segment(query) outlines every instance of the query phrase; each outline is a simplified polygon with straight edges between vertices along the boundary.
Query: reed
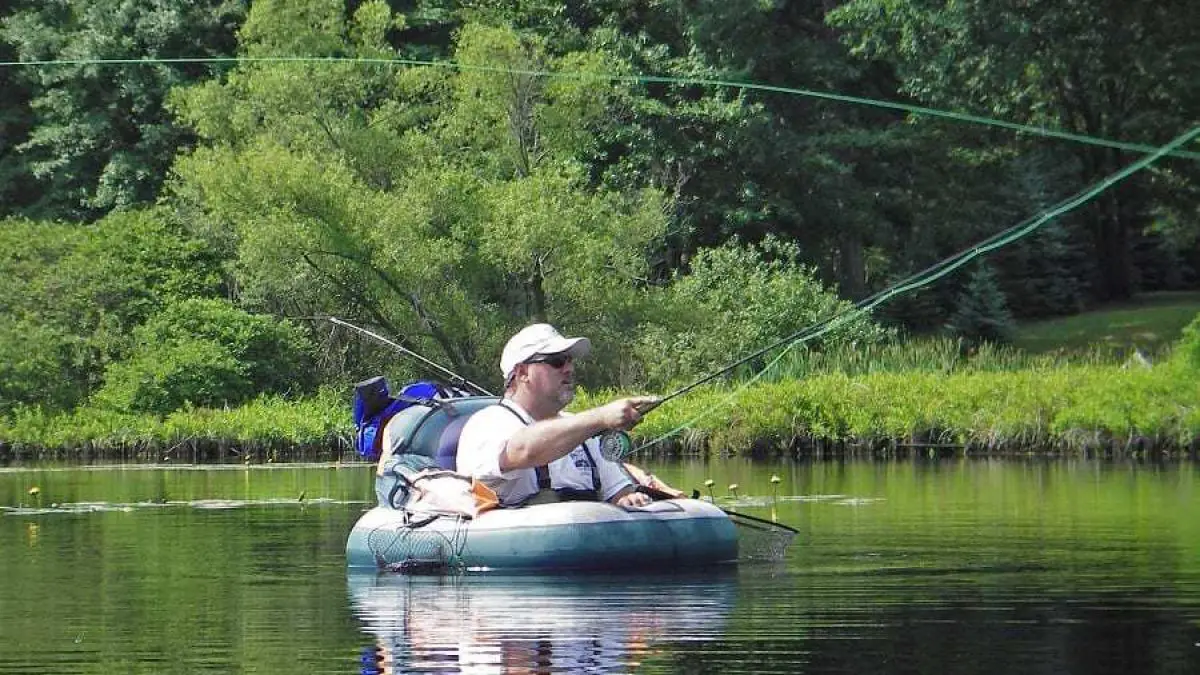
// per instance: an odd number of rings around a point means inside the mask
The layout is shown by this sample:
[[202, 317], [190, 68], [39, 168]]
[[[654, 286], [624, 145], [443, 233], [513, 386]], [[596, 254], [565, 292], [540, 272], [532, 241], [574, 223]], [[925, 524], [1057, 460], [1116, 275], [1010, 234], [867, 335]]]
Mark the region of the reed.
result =
[[834, 372], [793, 379], [760, 382], [741, 389], [731, 386], [712, 387], [664, 405], [636, 428], [636, 440], [643, 443], [668, 435], [659, 449], [690, 452], [753, 452], [767, 448], [792, 451], [815, 444], [858, 449], [949, 446], [961, 452], [1142, 452], [1146, 451], [1195, 452], [1200, 434], [1200, 391], [1195, 372], [1177, 363], [1167, 362], [1156, 366], [1094, 365], [1041, 366], [1018, 370], [965, 369], [944, 373], [929, 369], [872, 372], [855, 376]]
[[[945, 344], [934, 344], [907, 368], [881, 358], [863, 359], [858, 373], [823, 371], [806, 363], [806, 376], [765, 378], [740, 387], [734, 382], [700, 388], [659, 408], [633, 431], [639, 445], [662, 438], [647, 451], [662, 453], [892, 453], [914, 448], [957, 453], [1195, 453], [1200, 446], [1200, 387], [1196, 371], [1180, 358], [1149, 365], [1104, 363], [1064, 364], [1051, 360], [1020, 362], [1006, 352], [977, 354], [963, 362], [952, 358]], [[0, 461], [63, 460], [274, 462], [307, 459], [354, 459], [348, 396], [333, 390], [302, 401], [268, 396], [237, 408], [180, 410], [164, 418], [124, 415], [88, 408], [56, 415], [37, 409], [20, 409], [0, 420]], [[573, 407], [582, 409], [632, 392], [581, 392]]]
[[0, 460], [49, 460], [190, 461], [281, 461], [312, 458], [340, 458], [351, 445], [352, 430], [347, 402], [342, 394], [326, 388], [310, 399], [291, 400], [276, 396], [262, 397], [238, 408], [184, 408], [165, 417], [120, 414], [101, 409], [84, 407], [68, 413], [49, 413], [37, 408], [21, 408], [6, 418], [0, 418]]

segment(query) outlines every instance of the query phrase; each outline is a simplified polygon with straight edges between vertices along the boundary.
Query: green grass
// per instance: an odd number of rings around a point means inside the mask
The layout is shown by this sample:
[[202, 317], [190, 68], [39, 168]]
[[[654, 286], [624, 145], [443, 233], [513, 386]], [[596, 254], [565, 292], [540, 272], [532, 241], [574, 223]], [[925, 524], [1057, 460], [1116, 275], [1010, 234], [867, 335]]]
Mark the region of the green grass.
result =
[[1136, 348], [1153, 355], [1160, 354], [1172, 343], [1178, 340], [1182, 330], [1200, 311], [1200, 292], [1163, 292], [1143, 295], [1131, 302], [1063, 318], [1033, 322], [1019, 326], [1013, 346], [1034, 354], [1088, 351], [1099, 347], [1121, 352], [1129, 352]]

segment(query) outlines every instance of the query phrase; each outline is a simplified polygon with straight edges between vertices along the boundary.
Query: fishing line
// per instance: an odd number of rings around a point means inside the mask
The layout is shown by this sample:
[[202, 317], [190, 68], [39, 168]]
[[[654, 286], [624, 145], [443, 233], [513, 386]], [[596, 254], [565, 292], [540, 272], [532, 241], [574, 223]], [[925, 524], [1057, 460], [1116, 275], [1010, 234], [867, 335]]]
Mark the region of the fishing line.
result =
[[[780, 340], [678, 390], [643, 409], [643, 414], [672, 399], [687, 393], [772, 350], [787, 345], [782, 352], [758, 373], [733, 392], [723, 403], [727, 403], [768, 371], [793, 347], [821, 336], [896, 296], [928, 285], [977, 257], [1024, 237], [1048, 221], [1089, 201], [1113, 185], [1167, 155], [1195, 160], [1200, 158], [1200, 153], [1177, 149], [1200, 133], [1199, 127], [1160, 147], [1105, 139], [964, 113], [831, 92], [722, 79], [550, 71], [464, 64], [448, 60], [436, 61], [398, 58], [320, 57], [241, 57], [200, 57], [116, 59], [67, 59], [0, 62], [0, 67], [102, 65], [288, 63], [353, 63], [447, 68], [455, 70], [549, 78], [719, 87], [787, 94], [887, 109], [1006, 129], [1022, 133], [1147, 154], [1143, 158], [1095, 184], [1089, 189], [1030, 220], [1002, 232], [936, 264], [858, 303], [849, 309]], [[612, 437], [603, 446], [605, 457], [615, 451], [623, 455], [655, 444], [678, 433], [718, 408], [718, 404], [677, 428], [635, 449], [626, 435], [614, 446]], [[472, 388], [489, 395], [484, 389], [373, 333], [333, 318], [335, 322], [380, 340], [459, 380]]]
[[1200, 135], [1200, 125], [1179, 136], [1149, 155], [1116, 172], [1038, 215], [957, 253], [832, 316], [773, 343], [660, 399], [646, 413], [662, 404], [732, 371], [738, 367], [779, 347], [787, 346], [760, 371], [739, 386], [724, 399], [676, 428], [634, 449], [627, 436], [624, 441], [610, 440], [608, 451], [623, 456], [654, 445], [674, 436], [715, 411], [729, 405], [747, 388], [771, 369], [795, 346], [824, 335], [896, 296], [927, 286], [976, 258], [1023, 238], [1047, 222], [1092, 200], [1103, 192]]
[[[234, 56], [230, 57], [155, 57], [100, 59], [63, 59], [16, 61], [0, 61], [0, 67], [110, 66], [165, 64], [320, 63], [358, 63], [370, 65], [394, 65], [442, 68], [466, 72], [518, 75], [533, 77], [618, 82], [637, 84], [661, 84], [741, 89], [800, 96], [856, 105], [861, 105], [979, 125], [995, 127], [1032, 135], [1152, 155], [1160, 149], [1156, 146], [1112, 140], [961, 112], [943, 110], [898, 102], [810, 89], [789, 87], [746, 81], [704, 78], [557, 71], [465, 64], [449, 60], [431, 60], [388, 58], [278, 56], [262, 57]], [[1175, 157], [1200, 161], [1200, 152], [1177, 150], [1168, 153]]]

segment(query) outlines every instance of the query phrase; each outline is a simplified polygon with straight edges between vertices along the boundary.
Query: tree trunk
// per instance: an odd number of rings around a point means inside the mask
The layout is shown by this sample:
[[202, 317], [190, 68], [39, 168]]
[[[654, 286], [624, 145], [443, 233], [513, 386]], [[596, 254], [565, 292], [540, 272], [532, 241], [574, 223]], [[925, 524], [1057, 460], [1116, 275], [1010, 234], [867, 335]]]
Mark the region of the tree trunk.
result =
[[1114, 198], [1102, 208], [1098, 225], [1099, 234], [1097, 244], [1097, 252], [1099, 283], [1096, 288], [1100, 300], [1109, 302], [1129, 299], [1132, 295], [1132, 264], [1128, 224], [1123, 221]]
[[852, 300], [858, 300], [864, 298], [866, 291], [866, 276], [862, 242], [857, 234], [847, 229], [842, 229], [837, 236], [839, 252], [838, 272], [840, 289], [843, 296]]
[[531, 317], [536, 322], [548, 322], [547, 302], [544, 284], [541, 261], [539, 260], [536, 265], [536, 270], [528, 280], [527, 287]]
[[[1092, 226], [1096, 277], [1092, 285], [1095, 298], [1101, 302], [1111, 302], [1129, 299], [1133, 293], [1131, 242], [1129, 234], [1131, 210], [1125, 202], [1131, 198], [1126, 185], [1116, 185], [1093, 201], [1094, 220]], [[1118, 157], [1113, 150], [1097, 149], [1085, 153], [1086, 181], [1093, 183], [1113, 174], [1119, 167]]]

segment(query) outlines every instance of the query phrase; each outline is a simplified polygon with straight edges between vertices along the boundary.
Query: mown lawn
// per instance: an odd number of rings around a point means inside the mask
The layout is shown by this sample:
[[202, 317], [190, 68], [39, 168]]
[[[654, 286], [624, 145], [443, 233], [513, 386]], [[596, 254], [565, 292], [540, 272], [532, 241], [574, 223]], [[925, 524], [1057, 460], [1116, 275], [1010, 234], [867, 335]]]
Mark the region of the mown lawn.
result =
[[1045, 353], [1057, 351], [1083, 351], [1099, 347], [1130, 351], [1135, 348], [1150, 354], [1156, 354], [1179, 339], [1182, 330], [1200, 311], [1200, 292], [1165, 292], [1142, 295], [1131, 302], [1072, 316], [1023, 324], [1018, 327], [1013, 345], [1031, 353]]

